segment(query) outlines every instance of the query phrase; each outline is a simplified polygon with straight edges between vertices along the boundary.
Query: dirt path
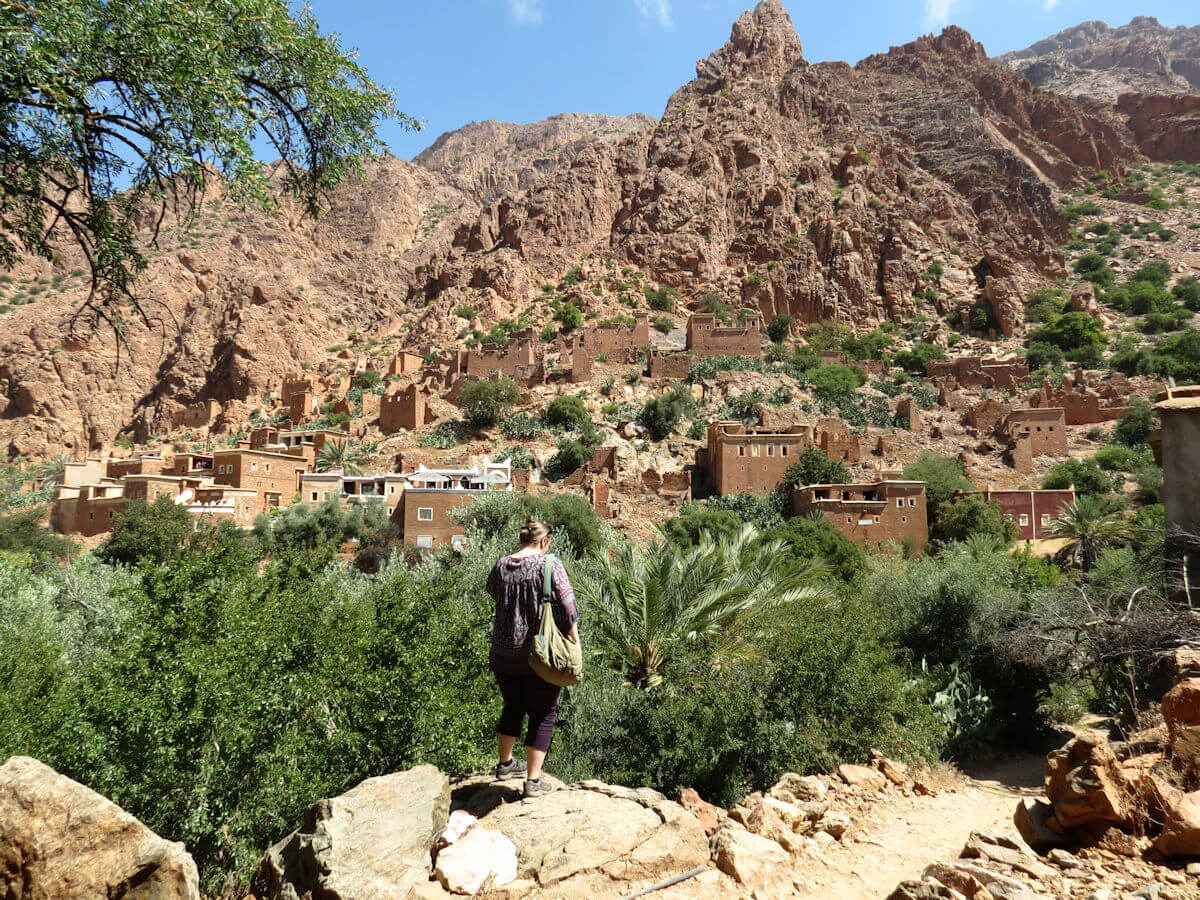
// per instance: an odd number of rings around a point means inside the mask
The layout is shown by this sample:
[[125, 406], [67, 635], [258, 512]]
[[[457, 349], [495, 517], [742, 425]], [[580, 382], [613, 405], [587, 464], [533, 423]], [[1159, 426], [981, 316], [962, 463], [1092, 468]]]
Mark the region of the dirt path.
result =
[[[1033, 755], [1009, 759], [966, 774], [942, 779], [946, 787], [934, 796], [907, 796], [891, 790], [866, 803], [855, 815], [856, 825], [842, 842], [831, 842], [795, 858], [791, 874], [792, 890], [768, 891], [761, 896], [787, 896], [828, 900], [861, 900], [887, 897], [901, 880], [918, 877], [929, 863], [957, 858], [972, 831], [1015, 832], [1011, 819], [1020, 797], [1039, 794], [1046, 757]], [[749, 896], [749, 892], [715, 869], [700, 877], [654, 895], [655, 900], [703, 900]]]
[[953, 787], [930, 797], [889, 794], [873, 804], [859, 820], [850, 840], [826, 847], [819, 858], [801, 858], [796, 865], [798, 885], [795, 896], [843, 900], [886, 897], [903, 878], [918, 878], [929, 863], [957, 857], [972, 831], [1013, 831], [1012, 819], [1019, 797], [1038, 794], [1045, 756], [1030, 756], [1009, 760], [957, 780]]

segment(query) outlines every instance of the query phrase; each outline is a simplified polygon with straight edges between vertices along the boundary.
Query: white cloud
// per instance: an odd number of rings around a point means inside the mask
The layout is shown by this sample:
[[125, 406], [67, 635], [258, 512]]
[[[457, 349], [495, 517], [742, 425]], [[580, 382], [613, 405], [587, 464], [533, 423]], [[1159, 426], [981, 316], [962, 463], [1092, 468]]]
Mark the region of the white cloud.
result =
[[1059, 4], [1061, 0], [1044, 0], [1044, 7], [1045, 11], [1049, 12], [1056, 8]]
[[507, 5], [514, 20], [523, 24], [541, 24], [543, 17], [542, 0], [507, 0]]
[[927, 23], [933, 27], [941, 27], [947, 25], [950, 18], [957, 10], [958, 0], [924, 0]]
[[634, 3], [644, 18], [657, 22], [661, 27], [669, 29], [674, 27], [671, 5], [671, 0], [634, 0]]

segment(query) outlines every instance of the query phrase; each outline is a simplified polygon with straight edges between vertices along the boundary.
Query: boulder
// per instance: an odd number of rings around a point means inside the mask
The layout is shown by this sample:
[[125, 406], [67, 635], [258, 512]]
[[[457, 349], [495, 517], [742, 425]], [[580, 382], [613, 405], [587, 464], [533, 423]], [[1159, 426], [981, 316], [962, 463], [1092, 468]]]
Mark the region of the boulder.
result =
[[680, 792], [680, 804], [695, 815], [699, 821], [706, 834], [711, 836], [716, 830], [727, 815], [726, 811], [702, 799], [694, 789], [687, 788]]
[[1043, 801], [1032, 798], [1024, 798], [1019, 801], [1014, 816], [1014, 823], [1022, 838], [1032, 847], [1037, 850], [1063, 845], [1067, 842], [1054, 818], [1054, 808]]
[[450, 799], [450, 780], [433, 766], [425, 765], [402, 772], [367, 779], [345, 794], [318, 802], [306, 810], [301, 827], [267, 850], [252, 883], [259, 900], [297, 900], [309, 892], [314, 900], [403, 900], [413, 886], [429, 880], [432, 869], [431, 850], [448, 823]]
[[815, 824], [815, 831], [826, 833], [840, 841], [844, 835], [853, 825], [853, 820], [847, 813], [837, 810], [831, 810], [822, 815]]
[[822, 780], [816, 776], [803, 776], [793, 773], [784, 774], [772, 789], [772, 794], [776, 791], [786, 791], [797, 800], [810, 802], [823, 800], [829, 792], [828, 788]]
[[875, 791], [881, 790], [887, 785], [887, 780], [881, 772], [871, 767], [847, 764], [838, 766], [838, 775], [849, 785]]
[[1168, 730], [1170, 747], [1173, 755], [1182, 765], [1193, 768], [1200, 764], [1200, 677], [1185, 677], [1172, 687], [1162, 699], [1162, 710]]
[[1050, 754], [1047, 761], [1046, 784], [1047, 797], [1054, 809], [1054, 819], [1065, 829], [1111, 825], [1128, 826], [1131, 820], [1133, 790], [1110, 745], [1100, 736], [1086, 735], [1075, 738], [1062, 748]]
[[500, 833], [484, 827], [471, 827], [463, 836], [438, 853], [435, 870], [436, 879], [447, 889], [458, 894], [475, 894], [485, 887], [500, 887], [516, 880], [518, 867], [517, 849], [512, 841]]
[[887, 900], [961, 900], [963, 895], [940, 883], [932, 881], [907, 880], [900, 883], [892, 893], [888, 895]]
[[1164, 822], [1162, 831], [1155, 840], [1153, 845], [1154, 849], [1166, 856], [1200, 856], [1200, 792], [1183, 793], [1177, 790], [1162, 791], [1159, 796], [1163, 812]]
[[0, 768], [0, 897], [22, 900], [51, 900], [75, 897], [112, 897], [200, 900], [197, 866], [182, 844], [163, 839], [108, 799], [32, 758], [14, 756]]
[[779, 885], [785, 880], [791, 857], [776, 842], [745, 830], [728, 821], [721, 826], [712, 838], [712, 858], [718, 868], [748, 888], [766, 890]]
[[631, 789], [590, 780], [560, 789], [531, 801], [502, 803], [481, 819], [480, 826], [502, 833], [518, 848], [518, 877], [532, 880], [543, 886], [557, 885], [571, 878], [576, 884], [594, 877], [600, 884], [618, 876], [621, 880], [656, 879], [709, 862], [708, 839], [696, 816], [651, 788]]

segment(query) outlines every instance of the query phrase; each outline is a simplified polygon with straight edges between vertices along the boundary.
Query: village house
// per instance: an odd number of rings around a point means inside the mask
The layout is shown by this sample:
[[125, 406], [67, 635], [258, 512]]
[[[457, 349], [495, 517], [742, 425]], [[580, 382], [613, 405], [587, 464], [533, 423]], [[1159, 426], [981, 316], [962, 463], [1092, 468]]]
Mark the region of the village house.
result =
[[724, 421], [709, 423], [707, 446], [697, 453], [697, 465], [708, 471], [715, 490], [722, 495], [738, 493], [765, 493], [779, 486], [787, 469], [805, 448], [816, 445], [832, 458], [847, 462], [857, 462], [860, 458], [860, 442], [838, 418], [820, 418], [816, 424], [795, 424], [784, 428], [776, 426], [748, 426], [741, 422]]
[[1165, 509], [1167, 548], [1173, 558], [1185, 560], [1188, 585], [1200, 585], [1200, 540], [1200, 478], [1196, 477], [1200, 469], [1200, 385], [1168, 389], [1157, 396], [1155, 407], [1161, 418], [1161, 428], [1151, 439], [1156, 459], [1163, 468], [1163, 486], [1162, 495]]
[[1063, 457], [1068, 453], [1068, 445], [1064, 412], [1063, 408], [1013, 409], [996, 429], [1008, 442], [1007, 452], [1013, 468], [1022, 473], [1032, 472], [1034, 458], [1041, 456]]
[[311, 463], [302, 456], [242, 448], [230, 450], [218, 450], [213, 455], [214, 470], [213, 477], [216, 484], [239, 488], [251, 488], [258, 494], [258, 506], [260, 510], [287, 507], [293, 503], [299, 488], [299, 476]]
[[1078, 369], [1065, 376], [1059, 385], [1053, 387], [1048, 380], [1044, 380], [1039, 388], [1030, 395], [1028, 403], [1030, 407], [1044, 408], [1061, 407], [1064, 411], [1066, 425], [1086, 425], [1119, 419], [1126, 414], [1133, 386], [1122, 373], [1113, 373], [1106, 379], [1088, 375], [1084, 370]]
[[795, 515], [804, 516], [816, 513], [849, 539], [863, 546], [879, 546], [890, 542], [909, 547], [915, 552], [923, 550], [928, 542], [928, 528], [924, 482], [893, 480], [882, 480], [871, 484], [828, 484], [810, 485], [793, 488], [793, 510]]
[[497, 463], [485, 458], [479, 466], [469, 469], [433, 469], [420, 465], [416, 471], [405, 474], [400, 516], [404, 541], [424, 550], [447, 544], [460, 547], [465, 540], [461, 524], [449, 516], [451, 511], [467, 505], [491, 491], [511, 491], [513, 482], [510, 462]]
[[686, 349], [699, 357], [722, 355], [762, 357], [761, 332], [762, 318], [757, 314], [750, 314], [744, 317], [738, 325], [729, 326], [722, 324], [716, 316], [711, 314], [694, 314], [688, 318], [686, 334]]
[[345, 508], [358, 504], [377, 502], [381, 504], [387, 516], [392, 517], [400, 507], [406, 482], [404, 474], [398, 473], [388, 473], [354, 476], [346, 475], [339, 470], [325, 472], [305, 472], [300, 475], [300, 486], [301, 502], [313, 504], [320, 503], [330, 498], [337, 498]]
[[1064, 511], [1075, 499], [1075, 489], [1058, 490], [1038, 489], [1019, 489], [1003, 490], [993, 489], [990, 485], [981, 491], [966, 492], [963, 496], [982, 496], [985, 500], [996, 502], [1004, 515], [1010, 517], [1018, 528], [1017, 539], [1023, 541], [1041, 540], [1050, 537], [1051, 522]]
[[379, 427], [383, 434], [391, 434], [401, 430], [411, 431], [438, 420], [438, 416], [429, 407], [430, 394], [421, 386], [415, 382], [405, 387], [389, 390], [381, 399], [379, 414]]

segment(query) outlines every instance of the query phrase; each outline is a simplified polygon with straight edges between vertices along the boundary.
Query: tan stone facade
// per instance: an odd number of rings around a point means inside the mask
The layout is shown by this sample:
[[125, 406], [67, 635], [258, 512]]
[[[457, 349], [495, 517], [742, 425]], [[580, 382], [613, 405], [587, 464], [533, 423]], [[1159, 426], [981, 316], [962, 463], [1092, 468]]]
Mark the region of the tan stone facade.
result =
[[299, 475], [310, 465], [306, 459], [297, 456], [246, 449], [218, 451], [213, 455], [215, 483], [219, 485], [228, 485], [232, 487], [253, 489], [258, 496], [260, 509], [283, 508], [292, 504], [299, 487]]
[[1017, 471], [1025, 473], [1032, 472], [1034, 458], [1041, 456], [1063, 457], [1067, 455], [1068, 445], [1064, 411], [1061, 407], [1040, 409], [1015, 409], [1003, 420], [998, 430], [1007, 439], [1010, 462]]
[[961, 387], [1002, 389], [1015, 393], [1019, 388], [1020, 382], [1029, 377], [1029, 368], [1027, 360], [1014, 358], [1005, 360], [979, 357], [960, 357], [952, 360], [929, 360], [926, 364], [927, 376]]
[[858, 441], [838, 419], [820, 419], [816, 426], [799, 424], [783, 429], [747, 426], [739, 422], [714, 422], [709, 425], [707, 446], [698, 459], [700, 466], [708, 470], [714, 487], [720, 495], [740, 493], [766, 493], [779, 486], [786, 470], [798, 457], [801, 451], [810, 446], [821, 446], [833, 458], [856, 461], [859, 453]]
[[835, 484], [798, 487], [793, 492], [793, 510], [796, 515], [818, 514], [847, 538], [861, 545], [882, 546], [892, 541], [901, 546], [908, 542], [914, 551], [922, 551], [928, 542], [928, 529], [924, 482], [886, 480], [870, 484]]
[[761, 317], [755, 314], [747, 317], [741, 325], [725, 326], [712, 314], [696, 314], [689, 317], [686, 336], [686, 349], [693, 352], [698, 357], [718, 355], [747, 356], [758, 357], [762, 356]]

